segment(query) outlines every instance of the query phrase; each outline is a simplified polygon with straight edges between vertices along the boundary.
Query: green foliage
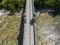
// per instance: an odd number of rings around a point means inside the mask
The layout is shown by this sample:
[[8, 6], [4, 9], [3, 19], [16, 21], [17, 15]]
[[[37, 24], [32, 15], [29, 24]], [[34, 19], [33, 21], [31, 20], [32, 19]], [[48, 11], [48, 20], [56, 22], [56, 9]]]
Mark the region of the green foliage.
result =
[[59, 14], [60, 12], [60, 0], [56, 0], [55, 5], [55, 9]]
[[41, 8], [50, 7], [54, 6], [55, 2], [55, 0], [35, 0], [35, 5], [37, 8]]
[[44, 7], [44, 0], [35, 0], [35, 2], [34, 3], [36, 8], [40, 8]]
[[46, 0], [45, 3], [47, 5], [52, 6], [50, 7], [54, 6], [55, 2], [55, 0]]
[[2, 2], [0, 2], [0, 7], [5, 9], [13, 11], [13, 12], [18, 11], [19, 11], [23, 8], [24, 4], [25, 1], [23, 0], [2, 0]]
[[51, 8], [58, 12], [60, 12], [60, 0], [35, 0], [35, 7], [39, 9], [40, 9], [43, 8], [41, 9], [47, 8]]

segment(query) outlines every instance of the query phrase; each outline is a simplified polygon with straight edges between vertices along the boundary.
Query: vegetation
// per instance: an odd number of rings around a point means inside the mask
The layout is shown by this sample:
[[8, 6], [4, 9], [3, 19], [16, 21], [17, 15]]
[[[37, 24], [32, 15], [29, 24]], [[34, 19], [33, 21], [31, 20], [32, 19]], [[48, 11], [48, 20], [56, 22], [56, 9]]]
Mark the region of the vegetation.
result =
[[[17, 12], [21, 10], [23, 8], [25, 1], [26, 0], [0, 0], [0, 9], [3, 9], [10, 10], [14, 12], [16, 12], [17, 10]], [[50, 9], [51, 8], [55, 10], [55, 12], [59, 12], [60, 14], [60, 0], [34, 0], [35, 2], [35, 7], [39, 9], [43, 9], [48, 8]]]
[[39, 9], [43, 9], [48, 8], [50, 9], [51, 8], [55, 10], [55, 12], [59, 12], [60, 14], [60, 0], [35, 0], [35, 7]]
[[25, 1], [23, 0], [1, 0], [0, 3], [0, 9], [4, 9], [13, 11], [14, 12], [19, 11], [23, 8], [24, 4]]

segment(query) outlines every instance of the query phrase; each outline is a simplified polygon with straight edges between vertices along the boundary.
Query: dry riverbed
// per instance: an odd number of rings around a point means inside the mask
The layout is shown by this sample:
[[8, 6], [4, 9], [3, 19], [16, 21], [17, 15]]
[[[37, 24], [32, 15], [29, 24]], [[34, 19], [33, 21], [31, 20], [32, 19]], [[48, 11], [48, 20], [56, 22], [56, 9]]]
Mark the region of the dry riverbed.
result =
[[0, 18], [0, 45], [18, 45], [18, 41], [17, 38], [19, 34], [20, 30], [21, 17], [21, 15], [9, 15], [11, 16], [7, 15], [1, 15]]
[[[37, 45], [60, 45], [60, 30], [59, 32], [60, 28], [60, 22], [58, 22], [48, 13], [41, 13], [40, 15], [36, 17], [36, 33], [37, 41]], [[58, 27], [58, 25], [59, 25], [59, 26]]]

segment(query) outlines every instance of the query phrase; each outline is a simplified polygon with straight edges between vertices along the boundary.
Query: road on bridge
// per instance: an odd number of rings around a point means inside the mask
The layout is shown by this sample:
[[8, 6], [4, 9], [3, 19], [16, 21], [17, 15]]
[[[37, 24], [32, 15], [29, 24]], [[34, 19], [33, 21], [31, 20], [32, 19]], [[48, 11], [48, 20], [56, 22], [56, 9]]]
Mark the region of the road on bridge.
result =
[[34, 9], [33, 4], [33, 0], [26, 0], [26, 10], [25, 10], [26, 22], [24, 25], [24, 34], [23, 41], [23, 45], [34, 45], [34, 34], [33, 21], [33, 7]]

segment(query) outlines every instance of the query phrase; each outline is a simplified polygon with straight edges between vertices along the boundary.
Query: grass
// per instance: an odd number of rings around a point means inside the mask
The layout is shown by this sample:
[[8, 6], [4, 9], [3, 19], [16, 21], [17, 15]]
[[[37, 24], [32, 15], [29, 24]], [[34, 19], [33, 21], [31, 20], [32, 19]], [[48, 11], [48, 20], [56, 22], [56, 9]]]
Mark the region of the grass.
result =
[[[19, 36], [20, 29], [21, 17], [23, 16], [19, 15], [9, 15], [11, 16], [7, 15], [3, 15], [1, 16], [0, 17], [0, 43], [1, 41], [0, 45], [2, 45], [6, 42], [4, 41], [8, 42], [5, 44], [10, 45], [12, 45], [15, 43], [16, 44], [18, 40], [17, 41], [18, 34]], [[12, 44], [12, 43], [13, 43], [13, 44]]]

